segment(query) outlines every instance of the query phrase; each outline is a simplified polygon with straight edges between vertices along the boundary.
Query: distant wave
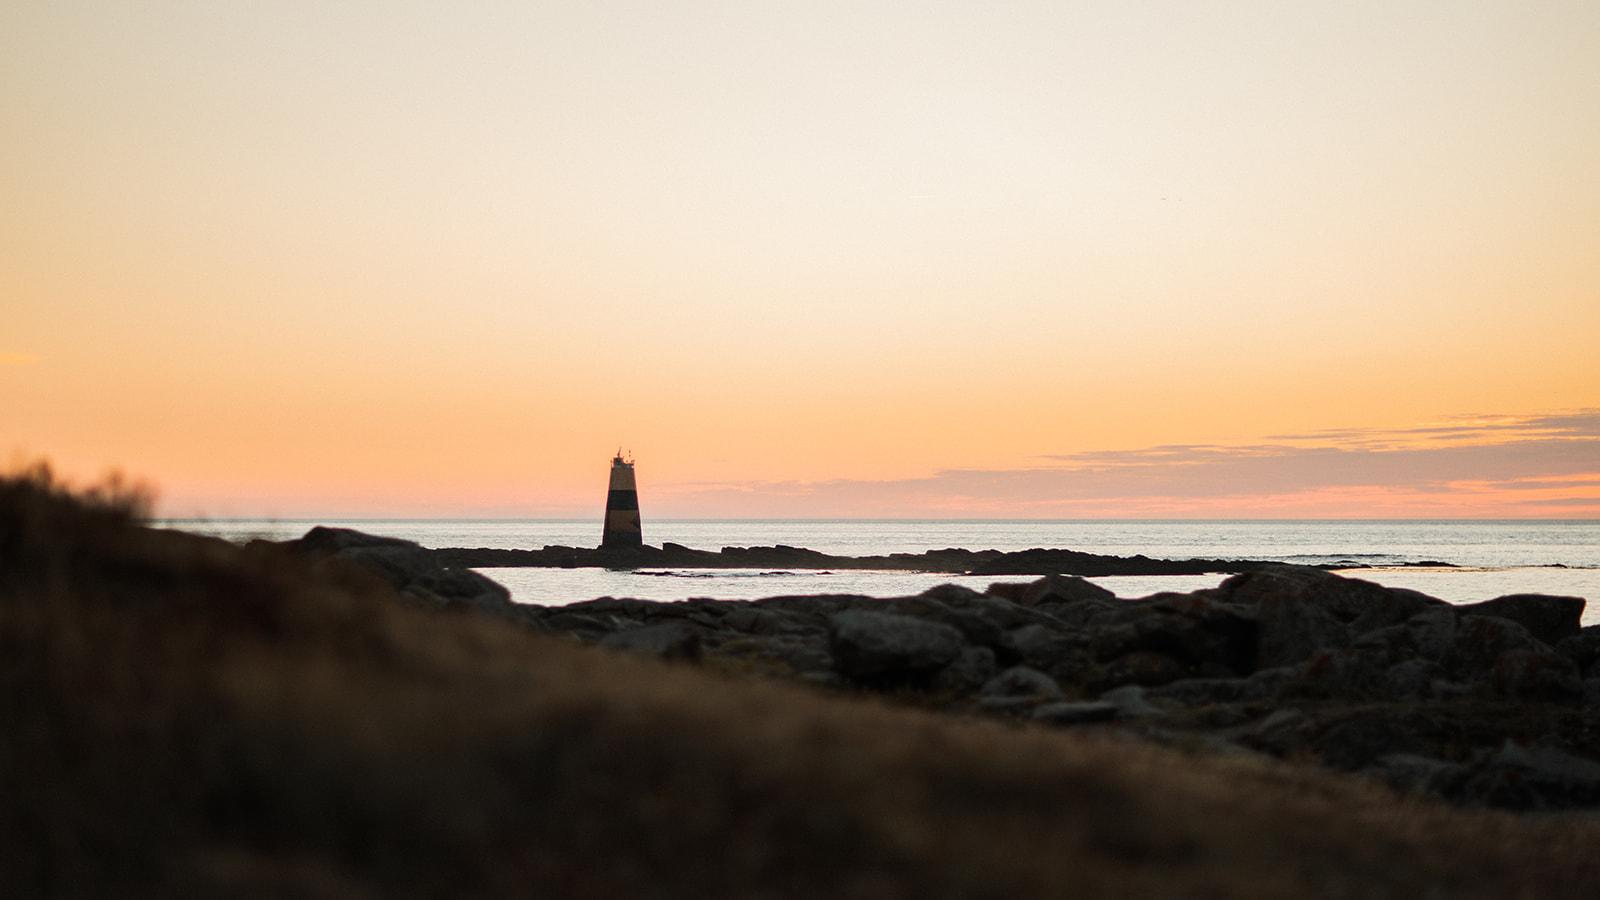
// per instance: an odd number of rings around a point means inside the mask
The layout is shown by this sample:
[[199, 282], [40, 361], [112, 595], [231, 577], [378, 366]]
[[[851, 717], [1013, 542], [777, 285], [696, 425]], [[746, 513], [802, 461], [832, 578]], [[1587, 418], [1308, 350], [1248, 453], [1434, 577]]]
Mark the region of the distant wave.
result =
[[753, 572], [737, 570], [706, 570], [690, 572], [667, 570], [660, 571], [642, 570], [635, 570], [632, 574], [641, 576], [698, 579], [738, 578], [787, 577], [805, 577], [836, 574], [830, 570], [767, 571]]
[[1347, 560], [1370, 559], [1397, 559], [1402, 558], [1394, 554], [1374, 553], [1349, 553], [1347, 554], [1293, 554], [1284, 556], [1283, 559], [1328, 559]]

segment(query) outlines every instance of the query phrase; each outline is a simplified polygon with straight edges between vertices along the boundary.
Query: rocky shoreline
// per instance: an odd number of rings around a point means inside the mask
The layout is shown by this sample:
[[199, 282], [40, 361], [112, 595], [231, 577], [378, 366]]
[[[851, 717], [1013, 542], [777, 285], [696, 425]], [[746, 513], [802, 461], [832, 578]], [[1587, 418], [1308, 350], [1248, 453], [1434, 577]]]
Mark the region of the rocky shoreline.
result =
[[[542, 551], [429, 551], [409, 542], [317, 528], [289, 546], [317, 557], [348, 559], [383, 574], [404, 597], [430, 608], [475, 610], [587, 644], [685, 662], [735, 676], [792, 680], [826, 691], [878, 694], [899, 703], [1044, 727], [1109, 730], [1198, 753], [1262, 755], [1366, 775], [1405, 791], [1472, 806], [1543, 810], [1600, 807], [1600, 627], [1580, 628], [1584, 599], [1518, 594], [1466, 606], [1305, 567], [1257, 562], [1181, 571], [1234, 572], [1217, 588], [1126, 600], [1074, 575], [1052, 573], [1032, 583], [997, 583], [982, 592], [951, 584], [892, 600], [848, 595], [774, 597], [757, 600], [660, 602], [604, 598], [554, 608], [514, 604], [502, 587], [463, 565], [484, 565], [482, 554], [552, 553]], [[1011, 554], [937, 550], [928, 554], [870, 558], [875, 568], [887, 561], [951, 564], [972, 573], [1031, 574], [1061, 558], [1083, 565], [1113, 558], [1051, 550]], [[823, 556], [790, 548], [764, 548], [800, 560]], [[744, 553], [725, 550], [713, 556], [728, 562]]]
[[[659, 546], [581, 548], [553, 545], [536, 549], [454, 548], [424, 550], [442, 566], [465, 568], [519, 567], [542, 568], [600, 567], [618, 569], [659, 568], [732, 568], [905, 571], [978, 575], [1031, 575], [1064, 574], [1085, 577], [1232, 574], [1254, 571], [1274, 563], [1250, 560], [1199, 559], [1169, 560], [1137, 555], [1124, 557], [1060, 549], [1037, 548], [1020, 551], [945, 549], [855, 557], [834, 555], [792, 546], [725, 547], [715, 551], [700, 550], [669, 542]], [[1363, 563], [1347, 562], [1320, 568], [1364, 568]], [[1406, 565], [1449, 568], [1449, 563], [1432, 561]]]
[[1237, 575], [1210, 591], [1119, 601], [1078, 578], [1054, 576], [977, 591], [945, 586], [904, 598], [783, 597], [747, 602], [598, 600], [555, 609], [513, 603], [502, 585], [405, 541], [319, 529], [294, 542], [244, 544], [148, 526], [144, 495], [110, 488], [77, 496], [37, 471], [0, 481], [0, 705], [6, 725], [0, 744], [0, 878], [9, 896], [224, 897], [847, 897], [869, 900], [1084, 897], [1593, 897], [1599, 880], [1593, 633], [1574, 628], [1582, 601], [1535, 596], [1461, 608], [1312, 570], [1276, 567]]

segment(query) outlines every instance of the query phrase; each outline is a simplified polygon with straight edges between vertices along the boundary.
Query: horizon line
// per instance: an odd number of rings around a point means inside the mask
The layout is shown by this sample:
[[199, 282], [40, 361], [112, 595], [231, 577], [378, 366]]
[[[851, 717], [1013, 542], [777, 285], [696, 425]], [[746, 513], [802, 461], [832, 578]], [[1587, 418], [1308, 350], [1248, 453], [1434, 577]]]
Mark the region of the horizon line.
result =
[[[1470, 516], [1390, 517], [1339, 516], [1333, 517], [1084, 517], [1062, 518], [1006, 517], [860, 517], [838, 516], [764, 517], [718, 517], [666, 516], [645, 520], [662, 523], [713, 522], [773, 523], [805, 522], [838, 523], [1066, 524], [1079, 523], [1346, 523], [1503, 523], [1600, 524], [1600, 517]], [[520, 516], [333, 515], [310, 515], [151, 516], [145, 520], [151, 523], [266, 522], [305, 522], [326, 521], [349, 522], [533, 522], [601, 524], [604, 517]]]

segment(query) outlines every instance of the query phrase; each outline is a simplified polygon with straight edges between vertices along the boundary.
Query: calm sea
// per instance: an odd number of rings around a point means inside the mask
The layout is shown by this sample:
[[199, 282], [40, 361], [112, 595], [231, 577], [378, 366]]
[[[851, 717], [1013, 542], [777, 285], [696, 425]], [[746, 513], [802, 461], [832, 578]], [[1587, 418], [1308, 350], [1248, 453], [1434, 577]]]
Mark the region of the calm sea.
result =
[[[1595, 601], [1585, 615], [1586, 624], [1600, 623], [1600, 521], [1184, 521], [718, 520], [646, 520], [647, 543], [670, 541], [696, 548], [785, 544], [841, 555], [867, 555], [944, 548], [1016, 550], [1038, 547], [1059, 547], [1103, 554], [1276, 560], [1304, 564], [1358, 564], [1372, 567], [1351, 574], [1387, 585], [1413, 588], [1452, 602], [1471, 602], [1511, 593], [1538, 592], [1581, 596]], [[868, 571], [516, 569], [500, 568], [481, 570], [509, 588], [517, 601], [555, 605], [606, 596], [666, 600], [700, 597], [743, 599], [798, 593], [851, 593], [878, 596], [907, 595], [947, 581], [982, 587], [994, 581], [1027, 579]], [[545, 520], [168, 520], [166, 526], [233, 539], [293, 539], [318, 523], [409, 539], [428, 547], [538, 548], [546, 545], [595, 546], [601, 530], [599, 521]], [[1214, 586], [1223, 576], [1166, 576], [1093, 578], [1122, 597]], [[1403, 563], [1446, 562], [1461, 568], [1392, 568]]]

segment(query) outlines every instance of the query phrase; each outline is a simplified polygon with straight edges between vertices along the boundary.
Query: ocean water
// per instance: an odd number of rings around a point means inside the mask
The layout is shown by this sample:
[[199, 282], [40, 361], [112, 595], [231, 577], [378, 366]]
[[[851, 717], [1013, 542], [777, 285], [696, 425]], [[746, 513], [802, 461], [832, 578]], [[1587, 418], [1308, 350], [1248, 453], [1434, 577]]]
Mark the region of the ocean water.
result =
[[[1347, 574], [1390, 586], [1411, 588], [1456, 603], [1531, 592], [1581, 596], [1594, 601], [1585, 614], [1585, 624], [1600, 624], [1600, 521], [1223, 521], [1085, 520], [1057, 521], [842, 520], [646, 520], [647, 543], [671, 541], [695, 548], [787, 544], [839, 555], [869, 555], [955, 547], [1006, 550], [1053, 547], [1124, 556], [1276, 560], [1295, 563], [1367, 566]], [[1032, 577], [975, 577], [884, 571], [642, 570], [493, 568], [480, 570], [508, 587], [518, 602], [558, 605], [605, 596], [663, 600], [692, 598], [747, 599], [788, 594], [847, 593], [889, 597], [913, 594], [947, 581], [982, 588], [995, 581], [1027, 581]], [[427, 547], [539, 548], [548, 545], [595, 546], [601, 530], [599, 521], [547, 520], [167, 520], [165, 526], [238, 540], [295, 538], [317, 524], [346, 527], [415, 541]], [[1214, 586], [1223, 576], [1140, 576], [1091, 579], [1124, 597]], [[1424, 562], [1448, 563], [1458, 568], [1397, 567]]]

